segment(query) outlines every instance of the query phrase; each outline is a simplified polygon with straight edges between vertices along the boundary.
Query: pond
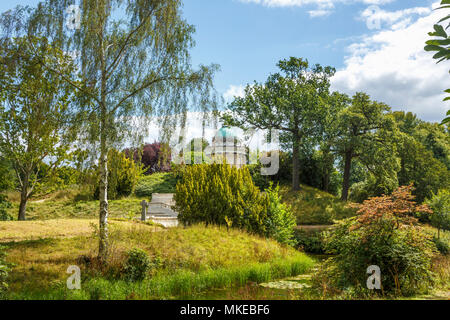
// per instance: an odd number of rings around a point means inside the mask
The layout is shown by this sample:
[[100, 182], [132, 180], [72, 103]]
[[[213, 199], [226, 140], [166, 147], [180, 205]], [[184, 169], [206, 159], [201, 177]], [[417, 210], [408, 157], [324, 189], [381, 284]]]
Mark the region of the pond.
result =
[[[312, 276], [317, 270], [317, 268], [312, 268], [309, 273], [265, 283], [249, 283], [245, 286], [220, 289], [213, 289], [197, 295], [188, 297], [183, 297], [183, 299], [206, 300], [293, 300], [300, 299], [310, 295], [311, 281]], [[319, 263], [329, 257], [328, 256], [320, 255], [308, 255]]]

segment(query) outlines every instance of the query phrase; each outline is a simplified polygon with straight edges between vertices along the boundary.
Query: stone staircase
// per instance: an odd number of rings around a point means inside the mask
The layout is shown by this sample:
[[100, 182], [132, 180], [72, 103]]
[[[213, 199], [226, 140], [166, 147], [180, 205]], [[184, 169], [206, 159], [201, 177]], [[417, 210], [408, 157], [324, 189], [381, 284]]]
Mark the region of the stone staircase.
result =
[[162, 194], [154, 193], [152, 196], [152, 201], [148, 205], [147, 215], [147, 219], [148, 219], [156, 223], [162, 224], [166, 227], [174, 227], [178, 225], [178, 213], [171, 209], [174, 204], [175, 204], [173, 200], [173, 194]]

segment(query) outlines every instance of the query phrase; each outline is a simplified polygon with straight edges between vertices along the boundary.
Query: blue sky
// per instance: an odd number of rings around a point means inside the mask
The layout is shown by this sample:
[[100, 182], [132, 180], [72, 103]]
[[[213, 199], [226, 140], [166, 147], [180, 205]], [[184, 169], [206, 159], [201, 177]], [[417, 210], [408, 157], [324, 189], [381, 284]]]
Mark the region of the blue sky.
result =
[[[222, 66], [222, 72], [217, 78], [217, 88], [222, 91], [226, 90], [230, 84], [250, 83], [254, 80], [263, 81], [269, 73], [276, 70], [276, 61], [292, 56], [308, 58], [309, 62], [341, 68], [345, 65], [343, 58], [346, 53], [346, 47], [352, 38], [369, 33], [366, 22], [358, 19], [360, 12], [370, 6], [359, 1], [350, 5], [340, 4], [336, 5], [333, 13], [322, 17], [310, 17], [308, 11], [314, 10], [318, 6], [312, 5], [298, 6], [268, 7], [260, 4], [248, 3], [237, 0], [186, 0], [184, 7], [187, 20], [197, 28], [196, 39], [197, 45], [193, 53], [194, 63], [216, 62]], [[383, 6], [383, 9], [393, 11], [418, 6], [429, 1], [407, 0], [400, 0]]]
[[[423, 52], [424, 42], [433, 25], [442, 15], [431, 10], [434, 0], [204, 0], [184, 0], [184, 13], [188, 22], [196, 26], [197, 31], [195, 35], [196, 45], [192, 52], [193, 65], [217, 63], [221, 66], [221, 72], [216, 75], [216, 89], [229, 100], [234, 95], [241, 95], [243, 86], [254, 81], [264, 81], [270, 73], [275, 71], [278, 60], [292, 56], [307, 58], [310, 62], [334, 66], [339, 71], [332, 81], [332, 88], [350, 94], [360, 91], [368, 92], [374, 99], [388, 103], [392, 108], [415, 112], [423, 119], [433, 121], [441, 120], [449, 106], [442, 102], [444, 89], [449, 87], [448, 65], [436, 65], [429, 53]], [[0, 2], [0, 12], [18, 5], [36, 5], [37, 0], [9, 0]]]

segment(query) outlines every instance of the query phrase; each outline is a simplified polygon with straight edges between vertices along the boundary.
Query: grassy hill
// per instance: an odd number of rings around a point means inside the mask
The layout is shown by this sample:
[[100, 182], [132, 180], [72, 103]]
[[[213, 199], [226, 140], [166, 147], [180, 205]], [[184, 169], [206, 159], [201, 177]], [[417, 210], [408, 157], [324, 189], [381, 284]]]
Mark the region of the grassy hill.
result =
[[[49, 220], [66, 218], [64, 219], [97, 219], [99, 210], [99, 201], [87, 201], [83, 200], [77, 201], [70, 199], [60, 199], [50, 198], [34, 201], [29, 201], [27, 208], [27, 220]], [[114, 218], [125, 218], [129, 216], [135, 216], [140, 215], [141, 207], [140, 203], [143, 199], [132, 197], [119, 200], [110, 200], [109, 203], [110, 216]], [[17, 218], [19, 203], [15, 201], [7, 211], [12, 217]]]
[[[223, 288], [253, 282], [263, 282], [288, 276], [297, 275], [307, 271], [313, 264], [313, 260], [292, 248], [281, 246], [275, 241], [261, 238], [236, 230], [226, 230], [226, 228], [197, 226], [186, 228], [161, 229], [141, 223], [123, 222], [112, 222], [110, 230], [111, 252], [111, 261], [107, 269], [91, 264], [85, 264], [80, 261], [95, 261], [98, 243], [95, 234], [62, 238], [49, 236], [47, 228], [37, 221], [32, 221], [36, 238], [42, 230], [42, 239], [7, 243], [8, 261], [16, 265], [10, 275], [10, 299], [161, 299], [191, 296], [213, 288]], [[134, 283], [126, 281], [117, 276], [121, 272], [126, 253], [130, 248], [139, 248], [145, 250], [153, 261], [158, 261], [151, 273], [151, 277], [141, 282]], [[82, 291], [67, 290], [65, 286], [68, 275], [66, 271], [69, 265], [79, 265], [82, 270]], [[0, 228], [17, 224], [22, 222], [0, 222]], [[59, 229], [65, 229], [65, 220], [61, 220]], [[56, 231], [59, 223], [55, 222], [53, 227]]]
[[348, 207], [347, 204], [336, 197], [326, 192], [302, 184], [300, 191], [292, 191], [290, 185], [280, 185], [280, 192], [282, 201], [290, 205], [297, 219], [297, 224], [302, 225], [326, 225], [333, 224], [333, 220], [338, 220], [350, 217], [356, 214], [355, 210]]

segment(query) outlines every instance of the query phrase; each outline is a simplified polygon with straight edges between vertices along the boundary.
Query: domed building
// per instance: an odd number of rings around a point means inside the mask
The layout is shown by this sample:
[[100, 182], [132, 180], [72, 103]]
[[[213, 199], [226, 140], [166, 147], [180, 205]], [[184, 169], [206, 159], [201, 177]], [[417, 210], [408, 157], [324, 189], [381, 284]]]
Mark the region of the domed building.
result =
[[247, 164], [247, 155], [246, 148], [242, 146], [242, 142], [231, 128], [227, 127], [223, 127], [218, 130], [212, 140], [212, 144], [205, 150], [205, 155], [215, 163], [223, 163], [225, 159], [225, 162], [229, 164], [240, 168]]

